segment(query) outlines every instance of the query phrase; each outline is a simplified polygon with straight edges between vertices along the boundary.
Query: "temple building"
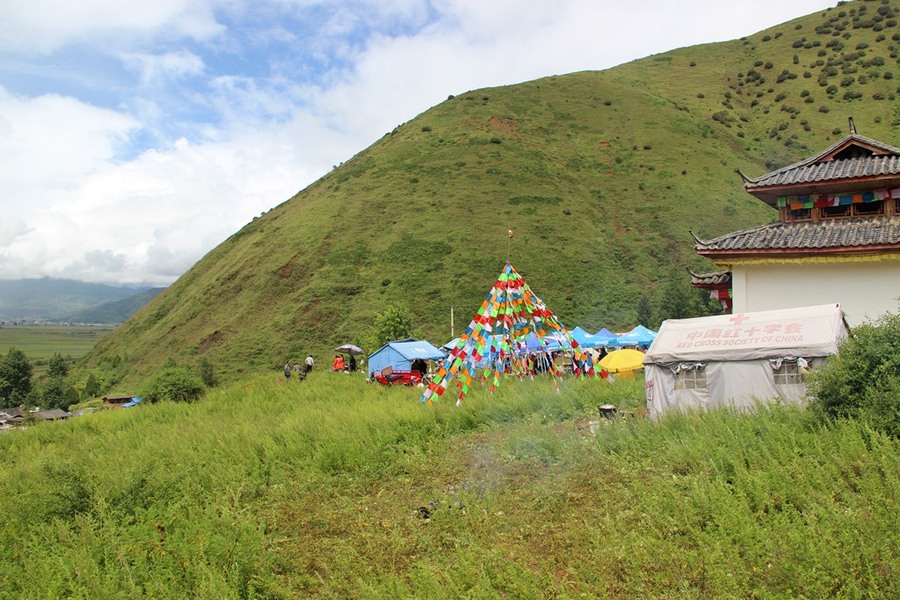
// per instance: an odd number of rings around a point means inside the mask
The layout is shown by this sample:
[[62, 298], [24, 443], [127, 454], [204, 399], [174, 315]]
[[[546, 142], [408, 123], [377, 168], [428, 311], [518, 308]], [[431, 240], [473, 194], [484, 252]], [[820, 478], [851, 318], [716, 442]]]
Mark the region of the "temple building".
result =
[[854, 325], [900, 308], [900, 149], [857, 134], [851, 118], [849, 135], [816, 156], [752, 179], [739, 172], [749, 193], [778, 211], [778, 220], [768, 224], [730, 233], [708, 241], [696, 239], [695, 252], [712, 260], [720, 271], [702, 274], [691, 273], [693, 285], [709, 290], [735, 313], [740, 313], [836, 303], [841, 305], [849, 324]]

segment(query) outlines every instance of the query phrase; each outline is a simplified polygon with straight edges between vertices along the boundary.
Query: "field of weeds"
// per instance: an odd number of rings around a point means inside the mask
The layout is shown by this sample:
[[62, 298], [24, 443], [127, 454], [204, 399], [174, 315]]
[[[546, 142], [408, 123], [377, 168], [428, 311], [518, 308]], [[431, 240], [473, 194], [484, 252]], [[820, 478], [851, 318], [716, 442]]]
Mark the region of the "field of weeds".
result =
[[492, 395], [477, 389], [459, 409], [450, 402], [429, 407], [418, 403], [418, 390], [367, 385], [361, 377], [315, 372], [307, 381], [286, 383], [274, 375], [215, 390], [194, 404], [164, 403], [92, 415], [0, 435], [0, 590], [13, 597], [172, 598], [413, 597], [900, 597], [899, 451], [896, 442], [852, 421], [821, 428], [799, 409], [776, 407], [742, 415], [725, 412], [671, 417], [655, 424], [638, 417], [600, 422], [596, 406], [610, 402], [626, 412], [643, 406], [642, 381], [564, 381], [558, 391], [550, 381], [507, 381]]

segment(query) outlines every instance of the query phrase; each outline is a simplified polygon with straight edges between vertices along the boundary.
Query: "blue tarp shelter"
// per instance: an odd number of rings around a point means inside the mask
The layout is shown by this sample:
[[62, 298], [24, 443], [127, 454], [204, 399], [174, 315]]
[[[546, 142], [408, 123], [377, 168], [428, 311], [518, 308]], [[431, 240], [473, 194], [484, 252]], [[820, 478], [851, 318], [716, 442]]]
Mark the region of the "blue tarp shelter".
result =
[[657, 332], [649, 329], [641, 325], [635, 326], [635, 328], [628, 332], [619, 336], [617, 341], [620, 346], [648, 346], [653, 342], [656, 337]]
[[419, 359], [426, 360], [441, 360], [448, 354], [423, 340], [406, 339], [389, 342], [368, 357], [367, 362], [368, 374], [370, 378], [373, 373], [379, 372], [389, 365], [396, 371], [409, 371], [413, 360]]

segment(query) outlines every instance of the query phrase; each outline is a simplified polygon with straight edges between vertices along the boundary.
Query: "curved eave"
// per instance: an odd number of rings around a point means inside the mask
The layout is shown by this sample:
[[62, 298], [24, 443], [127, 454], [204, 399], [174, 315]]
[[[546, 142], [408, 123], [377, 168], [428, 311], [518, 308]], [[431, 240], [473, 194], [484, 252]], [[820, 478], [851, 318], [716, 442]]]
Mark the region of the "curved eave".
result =
[[900, 244], [878, 244], [876, 245], [812, 248], [795, 248], [747, 249], [743, 250], [725, 249], [695, 248], [697, 253], [714, 261], [722, 261], [761, 258], [805, 258], [818, 257], [823, 255], [836, 256], [846, 255], [851, 256], [877, 255], [894, 254], [900, 259]]

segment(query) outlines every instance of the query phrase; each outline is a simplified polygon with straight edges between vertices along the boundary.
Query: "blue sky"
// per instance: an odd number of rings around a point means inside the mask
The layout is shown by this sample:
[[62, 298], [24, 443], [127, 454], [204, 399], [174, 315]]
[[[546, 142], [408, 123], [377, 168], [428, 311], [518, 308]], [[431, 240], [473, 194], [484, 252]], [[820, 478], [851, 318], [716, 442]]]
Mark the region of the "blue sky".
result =
[[170, 0], [5, 0], [0, 6], [0, 278], [61, 277], [105, 283], [167, 285], [245, 223], [296, 193], [394, 128], [455, 93], [584, 70], [598, 70], [677, 47], [734, 39], [836, 4], [819, 0], [765, 0], [730, 2], [706, 0], [619, 2], [600, 0]]

